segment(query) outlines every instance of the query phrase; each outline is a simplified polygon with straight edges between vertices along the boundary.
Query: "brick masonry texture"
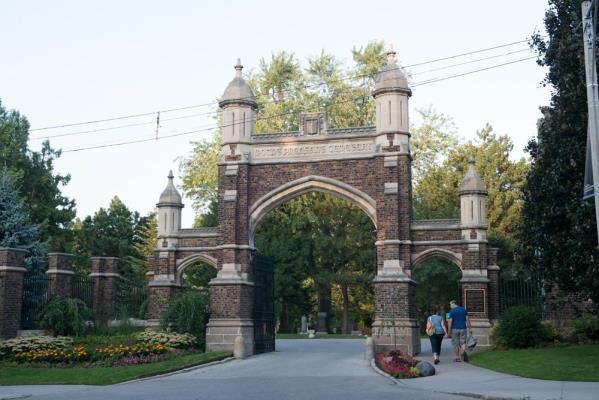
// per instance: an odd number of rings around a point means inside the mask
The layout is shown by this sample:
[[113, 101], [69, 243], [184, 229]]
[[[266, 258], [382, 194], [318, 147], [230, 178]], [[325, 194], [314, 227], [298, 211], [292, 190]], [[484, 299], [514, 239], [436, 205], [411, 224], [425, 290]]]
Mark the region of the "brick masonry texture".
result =
[[[19, 271], [6, 271], [0, 271], [0, 338], [8, 338], [16, 336], [20, 328], [21, 318], [22, 297], [23, 277], [24, 273]], [[12, 249], [0, 248], [0, 267], [12, 267], [23, 268], [26, 253], [21, 251], [16, 251]]]

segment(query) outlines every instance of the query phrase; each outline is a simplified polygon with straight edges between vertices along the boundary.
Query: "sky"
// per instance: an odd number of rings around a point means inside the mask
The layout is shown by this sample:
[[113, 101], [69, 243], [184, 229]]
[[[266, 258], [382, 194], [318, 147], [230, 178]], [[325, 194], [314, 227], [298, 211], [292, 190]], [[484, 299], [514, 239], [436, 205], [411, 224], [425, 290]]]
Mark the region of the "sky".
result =
[[[0, 99], [4, 107], [18, 110], [29, 119], [32, 129], [213, 103], [234, 76], [233, 66], [239, 56], [247, 72], [258, 67], [260, 59], [282, 50], [292, 52], [301, 61], [317, 55], [324, 50], [351, 64], [351, 50], [378, 39], [394, 45], [401, 65], [410, 65], [528, 39], [533, 32], [542, 31], [546, 0], [486, 2], [465, 0], [419, 2], [404, 0], [374, 2], [354, 1], [176, 1], [37, 1], [3, 0], [0, 12], [0, 35], [3, 39], [0, 55]], [[201, 130], [192, 134], [128, 145], [73, 152], [67, 150], [155, 137], [155, 114], [109, 122], [30, 132], [30, 148], [37, 150], [45, 137], [74, 133], [79, 134], [50, 138], [51, 145], [65, 151], [55, 165], [58, 172], [71, 175], [71, 182], [61, 191], [77, 201], [77, 215], [82, 218], [109, 204], [111, 198], [118, 195], [129, 208], [144, 214], [152, 211], [167, 182], [168, 169], [175, 171], [175, 183], [180, 185], [179, 161], [190, 153], [194, 141], [210, 138], [214, 121], [207, 113], [215, 110], [213, 105], [161, 113], [159, 136]], [[477, 130], [489, 122], [497, 133], [510, 135], [514, 144], [512, 159], [523, 157], [525, 144], [535, 135], [540, 106], [549, 104], [550, 89], [540, 85], [546, 72], [531, 59], [464, 76], [414, 87], [410, 105], [411, 122], [418, 124], [415, 109], [431, 106], [452, 117], [462, 138], [472, 141]], [[414, 83], [450, 76], [534, 56], [525, 42], [489, 51], [409, 68]], [[190, 226], [194, 217], [190, 199], [184, 199], [183, 226]], [[107, 130], [101, 129], [134, 124], [143, 125]]]

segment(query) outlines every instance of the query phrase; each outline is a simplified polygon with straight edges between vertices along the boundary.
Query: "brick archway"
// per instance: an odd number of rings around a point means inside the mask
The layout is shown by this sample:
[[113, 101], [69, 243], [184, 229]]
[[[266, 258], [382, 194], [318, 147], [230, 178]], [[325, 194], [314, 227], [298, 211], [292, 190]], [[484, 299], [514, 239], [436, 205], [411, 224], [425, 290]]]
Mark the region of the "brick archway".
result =
[[271, 210], [295, 198], [307, 193], [314, 192], [326, 193], [343, 199], [359, 207], [371, 220], [376, 228], [376, 201], [367, 194], [353, 187], [335, 179], [314, 175], [310, 175], [284, 184], [279, 187], [274, 189], [267, 193], [250, 206], [249, 211], [249, 245], [254, 247], [254, 239], [255, 231], [263, 217]]
[[219, 224], [217, 228], [180, 229], [181, 198], [172, 184], [172, 177], [159, 202], [159, 234], [156, 251], [152, 259], [150, 317], [157, 319], [170, 297], [180, 286], [180, 270], [195, 257], [210, 257], [217, 270], [217, 277], [210, 282], [211, 312], [206, 341], [208, 350], [232, 350], [236, 336], [244, 339], [246, 354], [251, 354], [254, 347], [254, 304], [256, 285], [252, 263], [256, 251], [253, 238], [258, 223], [267, 212], [286, 201], [311, 191], [325, 192], [345, 199], [359, 206], [376, 225], [377, 274], [374, 281], [375, 315], [373, 335], [378, 352], [387, 350], [397, 343], [401, 349], [416, 354], [420, 351], [420, 339], [416, 311], [416, 282], [411, 278], [414, 265], [433, 255], [445, 257], [459, 265], [462, 271], [463, 297], [469, 310], [481, 348], [488, 344], [489, 323], [498, 316], [498, 268], [496, 264], [496, 251], [488, 247], [485, 205], [486, 189], [472, 162], [460, 187], [461, 215], [460, 220], [438, 220], [414, 221], [412, 217], [412, 159], [410, 149], [408, 102], [411, 92], [390, 51], [389, 63], [378, 76], [373, 94], [376, 110], [376, 126], [329, 129], [325, 113], [305, 113], [300, 116], [299, 131], [256, 135], [253, 131], [254, 115], [257, 104], [249, 87], [242, 78], [240, 64], [236, 66], [237, 76], [228, 86], [219, 104], [223, 112], [223, 138], [218, 169]]
[[198, 263], [204, 263], [218, 270], [218, 260], [210, 255], [202, 253], [193, 254], [181, 259], [176, 262], [176, 279], [175, 281], [178, 285], [183, 286], [182, 280], [182, 276], [185, 269]]

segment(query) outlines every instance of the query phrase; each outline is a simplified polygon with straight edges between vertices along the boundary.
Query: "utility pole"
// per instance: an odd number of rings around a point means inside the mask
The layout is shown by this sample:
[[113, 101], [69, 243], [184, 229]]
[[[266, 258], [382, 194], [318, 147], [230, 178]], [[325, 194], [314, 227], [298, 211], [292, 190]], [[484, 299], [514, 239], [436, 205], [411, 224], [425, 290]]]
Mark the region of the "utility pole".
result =
[[[582, 2], [582, 16], [584, 51], [586, 79], [588, 110], [588, 120], [591, 150], [592, 164], [592, 173], [594, 185], [593, 192], [595, 203], [596, 217], [599, 241], [599, 187], [599, 153], [599, 98], [597, 80], [595, 34], [595, 28], [594, 19], [591, 10], [591, 1], [586, 0]], [[595, 9], [598, 4], [595, 3]]]

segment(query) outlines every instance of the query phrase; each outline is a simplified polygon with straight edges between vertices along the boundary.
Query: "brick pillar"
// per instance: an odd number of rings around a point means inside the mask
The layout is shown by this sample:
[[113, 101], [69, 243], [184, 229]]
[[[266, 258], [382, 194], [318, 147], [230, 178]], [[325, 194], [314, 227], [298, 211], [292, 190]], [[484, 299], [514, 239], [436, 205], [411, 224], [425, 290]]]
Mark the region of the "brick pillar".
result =
[[376, 318], [373, 324], [373, 336], [377, 353], [387, 352], [396, 348], [402, 351], [406, 351], [412, 354], [417, 354], [421, 352], [420, 338], [416, 316], [416, 283], [404, 274], [378, 274], [374, 281], [375, 314]]
[[222, 250], [219, 262], [217, 277], [210, 282], [210, 320], [207, 326], [206, 341], [206, 351], [233, 351], [235, 338], [240, 335], [243, 339], [247, 356], [253, 354], [254, 340], [253, 302], [254, 294], [253, 274], [251, 264], [253, 249], [249, 244], [248, 219], [248, 180], [251, 167], [240, 157], [227, 156], [219, 167], [219, 228], [222, 240], [220, 246]]
[[17, 336], [21, 323], [22, 301], [23, 277], [26, 270], [24, 266], [24, 261], [27, 254], [25, 250], [10, 248], [0, 248], [0, 338], [9, 338]]
[[93, 281], [93, 308], [97, 318], [101, 323], [105, 323], [114, 318], [114, 298], [117, 282], [120, 277], [118, 271], [119, 259], [114, 257], [91, 257], [92, 267], [92, 271], [90, 277]]
[[158, 248], [150, 259], [150, 271], [147, 275], [150, 280], [148, 283], [149, 289], [148, 322], [151, 326], [158, 326], [161, 313], [167, 308], [170, 298], [179, 291], [180, 286], [176, 278], [176, 254], [173, 246]]
[[64, 298], [68, 298], [72, 297], [72, 277], [74, 274], [73, 267], [74, 255], [65, 253], [49, 253], [48, 256], [49, 267], [47, 273], [50, 279], [50, 293]]
[[497, 264], [497, 256], [498, 248], [489, 248], [487, 272], [488, 279], [489, 279], [487, 300], [488, 302], [488, 315], [491, 322], [493, 322], [498, 319], [500, 310], [499, 293], [499, 276], [500, 268]]
[[410, 229], [412, 217], [411, 166], [411, 159], [406, 141], [404, 137], [401, 144], [389, 141], [383, 149], [383, 157], [379, 157], [380, 182], [382, 194], [377, 202], [377, 275], [374, 281], [375, 313], [375, 320], [373, 324], [373, 338], [375, 342], [376, 352], [386, 352], [395, 348], [415, 354], [420, 352], [420, 338], [416, 316], [416, 283], [411, 278], [411, 233]]
[[462, 299], [463, 305], [468, 312], [468, 316], [471, 322], [473, 335], [478, 339], [477, 350], [487, 349], [491, 346], [489, 332], [491, 325], [489, 318], [489, 279], [484, 277], [464, 276], [461, 281], [463, 294]]

